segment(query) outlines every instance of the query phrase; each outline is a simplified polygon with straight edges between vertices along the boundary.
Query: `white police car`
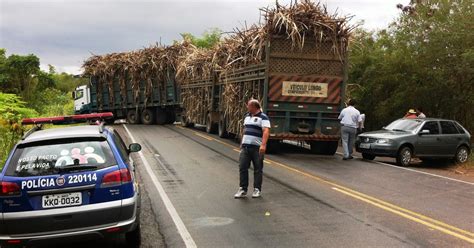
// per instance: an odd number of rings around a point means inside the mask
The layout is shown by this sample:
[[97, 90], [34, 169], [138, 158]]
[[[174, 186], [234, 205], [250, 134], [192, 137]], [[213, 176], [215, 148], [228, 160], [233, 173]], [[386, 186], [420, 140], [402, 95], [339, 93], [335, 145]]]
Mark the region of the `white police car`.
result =
[[98, 114], [79, 115], [63, 117], [25, 119], [22, 124], [33, 124], [38, 125], [25, 135], [21, 141], [12, 150], [0, 175], [0, 243], [1, 247], [18, 246], [28, 246], [37, 244], [107, 237], [114, 235], [124, 235], [128, 246], [140, 246], [140, 198], [139, 189], [134, 173], [134, 165], [128, 154], [141, 150], [141, 145], [134, 143], [127, 148], [118, 133], [111, 128], [102, 125], [90, 126], [79, 126], [42, 130], [38, 124], [45, 123], [60, 124], [91, 120], [102, 119], [112, 116], [111, 112]]

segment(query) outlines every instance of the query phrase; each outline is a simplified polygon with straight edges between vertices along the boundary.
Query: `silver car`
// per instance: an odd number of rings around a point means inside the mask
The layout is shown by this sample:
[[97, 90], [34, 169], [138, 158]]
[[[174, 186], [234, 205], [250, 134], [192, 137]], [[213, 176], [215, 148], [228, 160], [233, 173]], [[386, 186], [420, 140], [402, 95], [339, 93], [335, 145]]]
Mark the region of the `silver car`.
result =
[[446, 158], [453, 159], [459, 163], [463, 163], [467, 161], [471, 150], [470, 141], [471, 136], [467, 130], [456, 121], [441, 119], [427, 118], [425, 119], [399, 119], [393, 122], [382, 130], [364, 133], [358, 136], [356, 142], [356, 150], [361, 153], [364, 159], [372, 160], [377, 156], [396, 158], [398, 166], [408, 166], [414, 156], [424, 160]]

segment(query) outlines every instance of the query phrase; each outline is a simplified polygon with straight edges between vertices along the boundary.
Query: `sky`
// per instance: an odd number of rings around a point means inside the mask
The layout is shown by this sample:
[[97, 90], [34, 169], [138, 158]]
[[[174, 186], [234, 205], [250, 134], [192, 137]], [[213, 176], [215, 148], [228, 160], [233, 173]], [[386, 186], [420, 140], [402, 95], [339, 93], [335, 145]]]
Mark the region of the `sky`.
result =
[[[259, 7], [274, 6], [275, 0], [84, 0], [0, 0], [0, 48], [7, 49], [7, 54], [35, 54], [40, 58], [41, 68], [45, 70], [50, 64], [56, 67], [57, 71], [77, 74], [81, 73], [81, 66], [84, 60], [94, 54], [129, 51], [142, 48], [156, 43], [169, 44], [180, 38], [180, 33], [187, 32], [198, 35], [211, 28], [218, 28], [224, 31], [231, 31], [236, 27], [241, 27], [260, 22]], [[384, 28], [398, 16], [399, 10], [395, 7], [399, 3], [406, 4], [410, 0], [321, 0], [321, 3], [326, 4], [330, 12], [336, 11], [342, 15], [353, 15], [352, 23], [363, 22], [362, 27], [372, 30]], [[279, 0], [279, 4], [288, 4], [292, 0]]]

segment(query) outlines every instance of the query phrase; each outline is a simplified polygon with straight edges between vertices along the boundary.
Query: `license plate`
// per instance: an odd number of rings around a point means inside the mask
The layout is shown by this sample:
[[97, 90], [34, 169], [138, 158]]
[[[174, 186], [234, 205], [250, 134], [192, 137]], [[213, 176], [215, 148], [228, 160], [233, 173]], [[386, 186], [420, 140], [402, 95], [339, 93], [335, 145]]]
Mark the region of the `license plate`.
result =
[[370, 149], [370, 144], [364, 143], [362, 143], [358, 146], [361, 148], [366, 149]]
[[52, 195], [44, 195], [42, 198], [42, 207], [45, 208], [52, 208], [61, 207], [74, 206], [81, 205], [82, 203], [82, 194], [78, 192], [73, 193], [56, 194]]

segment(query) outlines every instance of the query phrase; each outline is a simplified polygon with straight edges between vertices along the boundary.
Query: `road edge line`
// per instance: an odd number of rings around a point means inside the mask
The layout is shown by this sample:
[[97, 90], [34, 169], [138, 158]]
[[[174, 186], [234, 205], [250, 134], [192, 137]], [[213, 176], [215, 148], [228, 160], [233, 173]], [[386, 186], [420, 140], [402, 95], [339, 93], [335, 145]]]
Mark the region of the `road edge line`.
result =
[[[197, 247], [195, 242], [187, 229], [173, 204], [153, 171], [150, 165], [141, 151], [139, 151], [138, 154], [143, 163], [145, 169], [150, 177], [162, 200], [176, 227], [186, 247], [192, 248]], [[132, 142], [135, 143], [136, 141], [135, 139], [125, 124], [124, 123], [124, 128], [128, 134]]]

